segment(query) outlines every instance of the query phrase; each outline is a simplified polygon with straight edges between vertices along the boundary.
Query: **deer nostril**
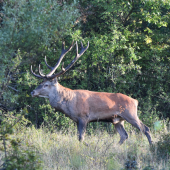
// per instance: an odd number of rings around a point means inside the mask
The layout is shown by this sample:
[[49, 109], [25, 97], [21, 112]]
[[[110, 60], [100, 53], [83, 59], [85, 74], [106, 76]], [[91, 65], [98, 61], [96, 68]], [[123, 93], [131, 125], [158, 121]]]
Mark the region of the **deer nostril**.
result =
[[31, 93], [32, 97], [34, 95], [34, 91], [32, 91]]

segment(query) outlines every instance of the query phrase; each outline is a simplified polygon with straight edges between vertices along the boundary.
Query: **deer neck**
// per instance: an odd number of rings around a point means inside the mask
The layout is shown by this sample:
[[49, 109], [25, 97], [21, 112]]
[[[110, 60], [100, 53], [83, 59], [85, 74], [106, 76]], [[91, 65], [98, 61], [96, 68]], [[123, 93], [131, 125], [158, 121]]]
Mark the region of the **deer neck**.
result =
[[73, 90], [72, 90], [68, 88], [64, 87], [58, 83], [53, 87], [53, 89], [51, 91], [49, 99], [51, 106], [59, 110], [64, 110], [64, 109], [68, 103], [72, 101], [74, 96], [74, 94]]

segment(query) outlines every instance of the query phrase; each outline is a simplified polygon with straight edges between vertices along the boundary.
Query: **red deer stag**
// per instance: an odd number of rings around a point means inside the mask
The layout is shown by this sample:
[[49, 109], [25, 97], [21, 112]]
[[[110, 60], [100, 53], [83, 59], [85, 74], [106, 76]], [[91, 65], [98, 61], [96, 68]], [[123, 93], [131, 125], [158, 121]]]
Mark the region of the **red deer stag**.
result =
[[[79, 136], [79, 141], [83, 141], [86, 129], [87, 123], [97, 121], [112, 122], [120, 136], [119, 144], [122, 144], [128, 137], [128, 135], [124, 128], [124, 122], [125, 120], [144, 133], [148, 139], [150, 145], [152, 142], [149, 128], [140, 121], [137, 115], [137, 111], [138, 101], [132, 98], [120, 93], [116, 93], [96, 92], [85, 90], [72, 90], [62, 86], [58, 82], [57, 78], [63, 74], [73, 66], [75, 62], [79, 59], [88, 48], [89, 46], [89, 41], [87, 47], [84, 48], [81, 42], [81, 50], [78, 54], [78, 47], [77, 42], [73, 44], [67, 49], [65, 51], [65, 44], [63, 41], [61, 55], [58, 61], [54, 67], [48, 65], [45, 56], [45, 62], [47, 66], [51, 71], [47, 75], [41, 74], [40, 64], [39, 67], [39, 75], [34, 73], [31, 65], [31, 71], [34, 76], [44, 79], [43, 83], [40, 84], [36, 89], [31, 92], [32, 97], [43, 97], [48, 98], [51, 105], [53, 107], [57, 110], [60, 111], [77, 123], [78, 132]], [[59, 73], [55, 73], [65, 55], [72, 49], [76, 43], [76, 55], [75, 57], [68, 66], [64, 68], [62, 63], [62, 69]]]

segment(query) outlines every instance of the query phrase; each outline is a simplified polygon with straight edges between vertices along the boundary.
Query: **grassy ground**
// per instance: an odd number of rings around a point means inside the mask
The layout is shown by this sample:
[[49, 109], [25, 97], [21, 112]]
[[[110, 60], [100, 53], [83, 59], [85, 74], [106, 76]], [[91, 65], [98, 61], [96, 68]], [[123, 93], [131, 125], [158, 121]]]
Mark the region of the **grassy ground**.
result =
[[[59, 170], [57, 169], [65, 170], [69, 169], [80, 170], [87, 170], [91, 169], [96, 170], [117, 170], [130, 169], [153, 170], [170, 170], [170, 165], [168, 155], [164, 159], [157, 155], [157, 147], [151, 150], [148, 142], [146, 136], [133, 130], [129, 131], [129, 138], [124, 144], [120, 146], [118, 145], [119, 139], [119, 134], [109, 134], [106, 132], [101, 132], [100, 130], [96, 130], [93, 135], [85, 135], [85, 140], [89, 145], [88, 147], [81, 143], [77, 140], [77, 136], [75, 130], [65, 133], [61, 132], [51, 133], [44, 128], [36, 129], [34, 127], [30, 127], [18, 132], [14, 135], [21, 140], [21, 148], [25, 148], [29, 149], [29, 146], [34, 146], [34, 150], [36, 155], [40, 158], [43, 170]], [[159, 139], [159, 135], [166, 130], [162, 130], [160, 133], [152, 132], [153, 141], [155, 142]]]

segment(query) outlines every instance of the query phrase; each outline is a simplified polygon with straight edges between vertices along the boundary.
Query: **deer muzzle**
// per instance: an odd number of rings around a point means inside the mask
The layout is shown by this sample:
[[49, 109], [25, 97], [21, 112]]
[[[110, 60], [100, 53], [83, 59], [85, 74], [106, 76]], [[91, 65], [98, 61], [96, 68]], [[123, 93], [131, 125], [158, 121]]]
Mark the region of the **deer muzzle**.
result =
[[37, 95], [34, 89], [31, 93], [32, 98], [33, 97], [36, 97]]

